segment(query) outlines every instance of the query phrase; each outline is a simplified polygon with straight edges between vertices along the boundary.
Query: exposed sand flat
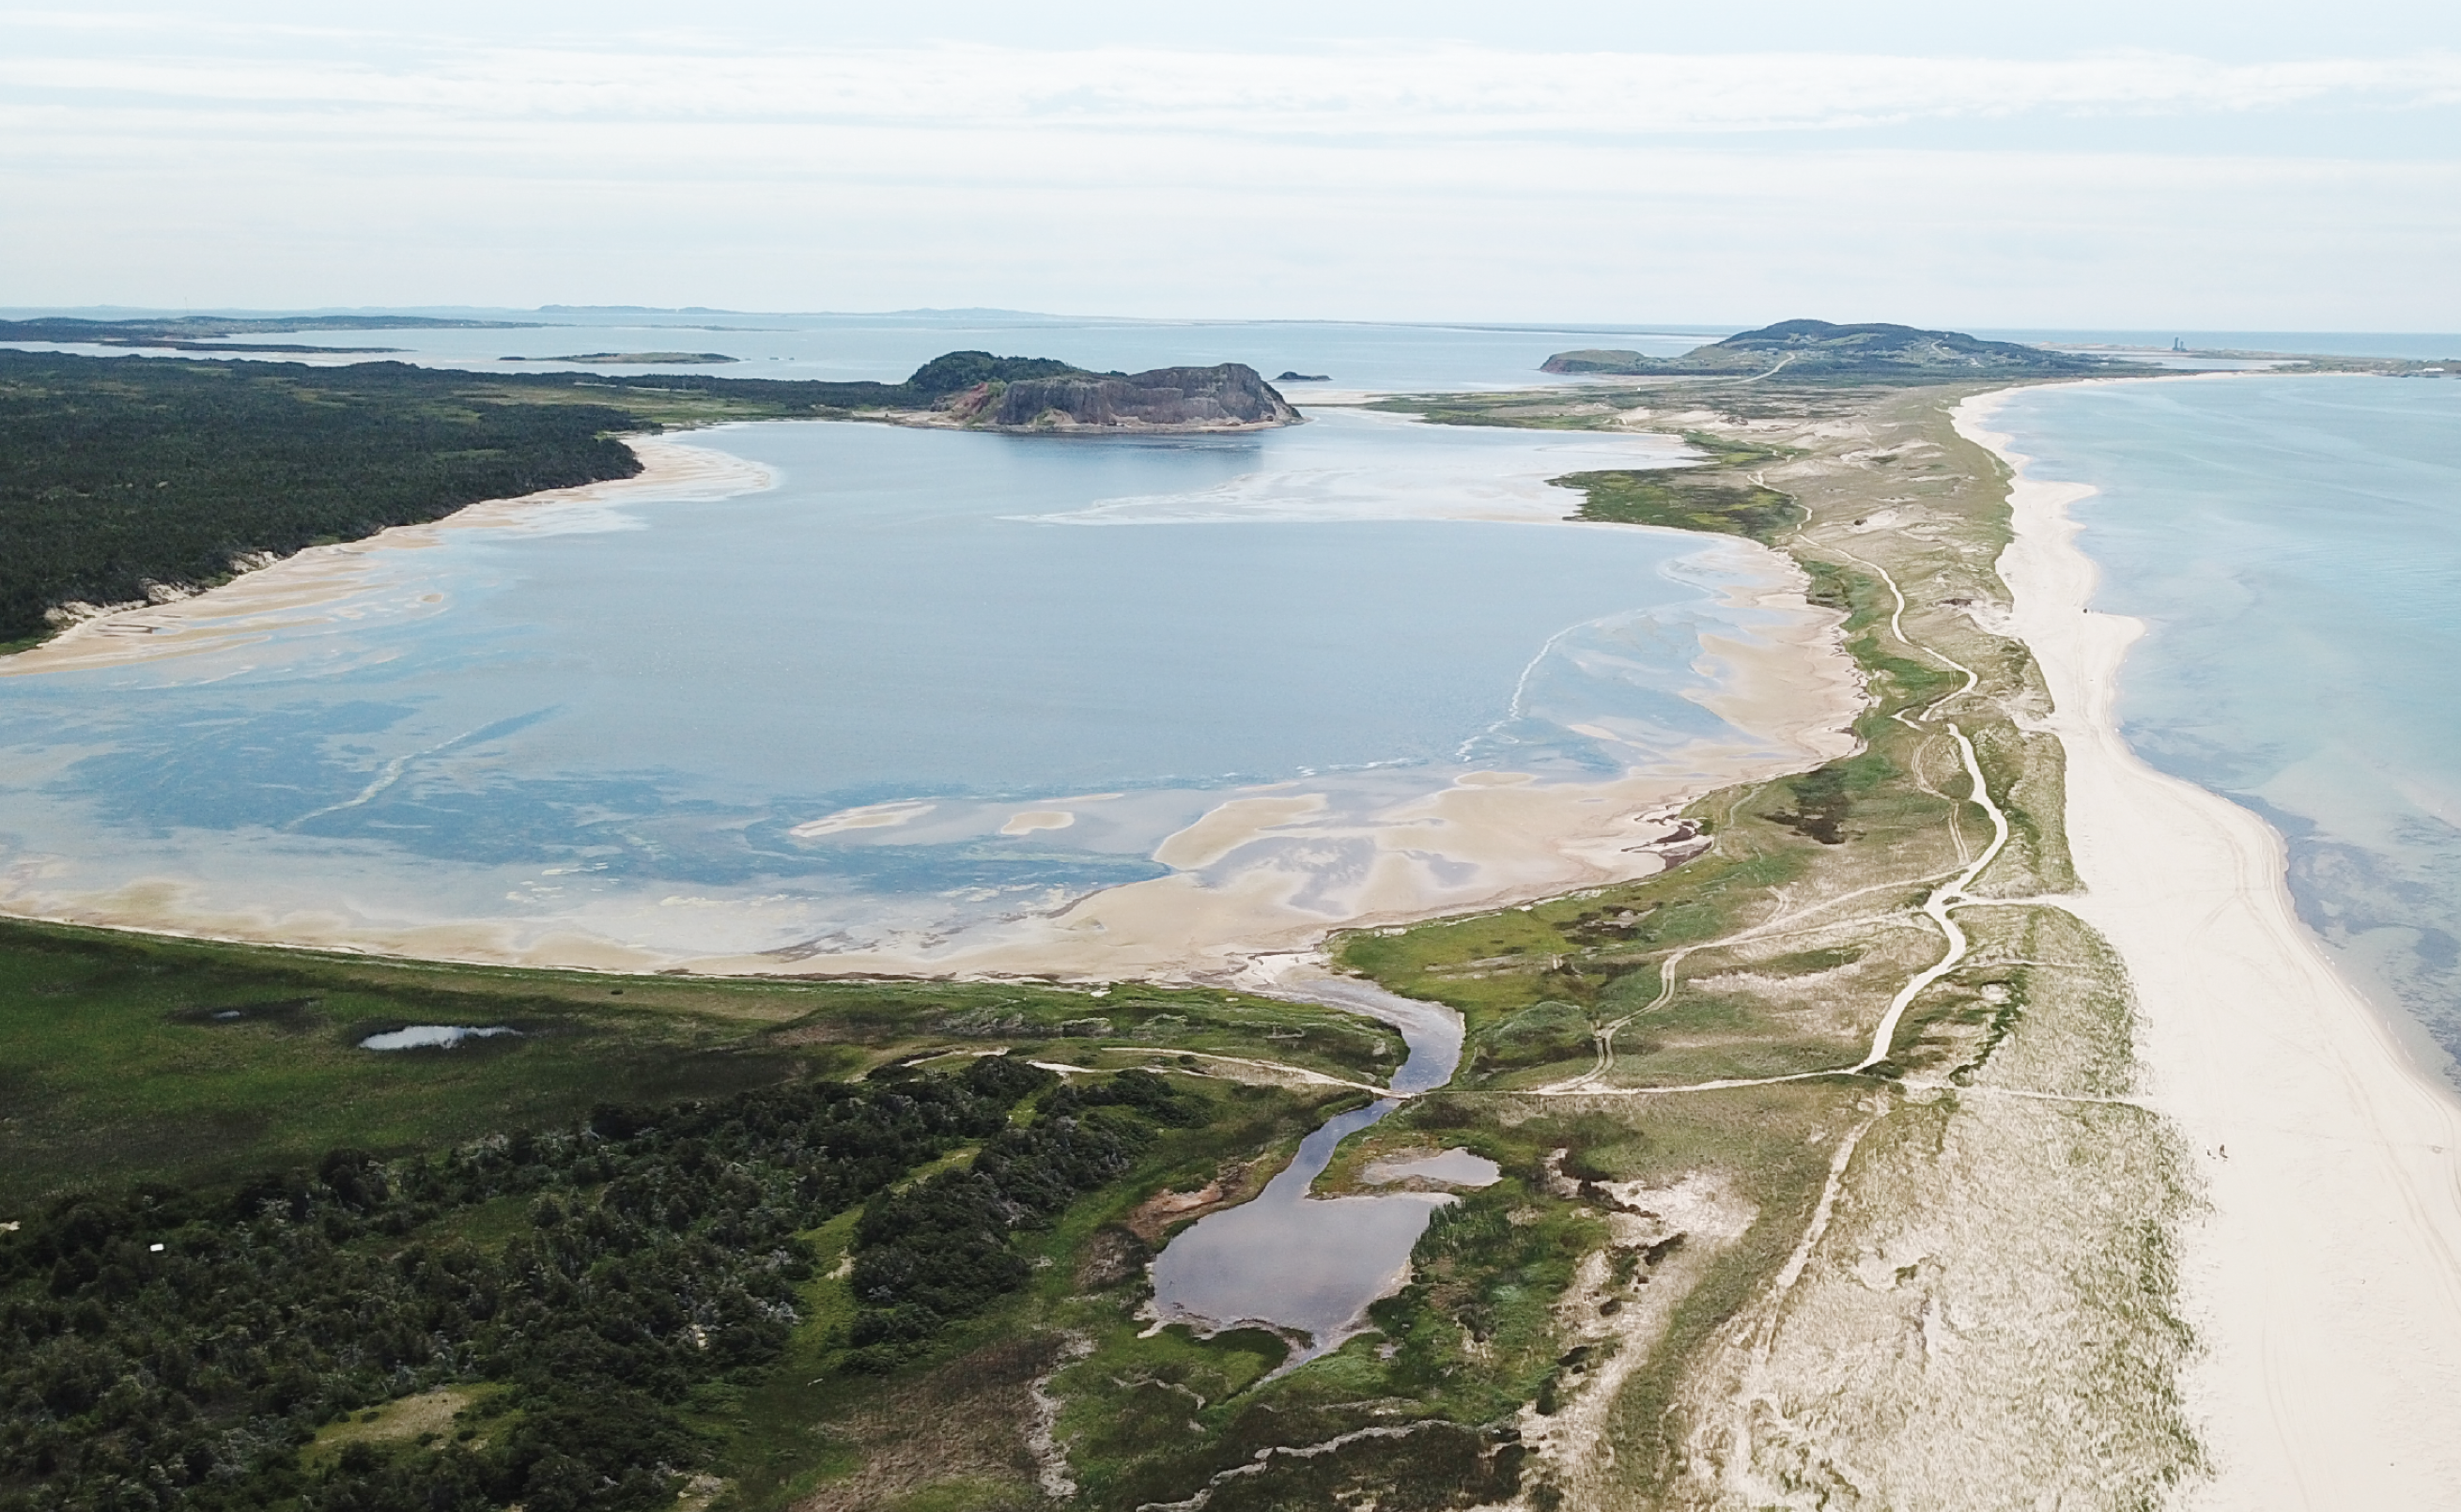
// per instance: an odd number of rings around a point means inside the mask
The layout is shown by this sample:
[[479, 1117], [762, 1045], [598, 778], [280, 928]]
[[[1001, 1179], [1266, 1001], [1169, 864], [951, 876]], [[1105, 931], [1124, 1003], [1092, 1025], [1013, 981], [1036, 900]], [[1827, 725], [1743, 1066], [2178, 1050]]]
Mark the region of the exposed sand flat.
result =
[[39, 647], [0, 659], [0, 676], [127, 665], [261, 641], [287, 628], [347, 615], [357, 618], [441, 603], [439, 593], [414, 595], [415, 602], [393, 606], [355, 603], [372, 588], [387, 553], [434, 547], [452, 530], [524, 527], [549, 508], [728, 497], [771, 486], [775, 478], [766, 467], [728, 454], [653, 437], [624, 437], [644, 470], [630, 478], [476, 503], [429, 523], [391, 527], [361, 541], [308, 548], [197, 595], [163, 604], [128, 607], [81, 621]]
[[1854, 750], [1851, 723], [1864, 702], [1859, 673], [1836, 644], [1838, 616], [1804, 601], [1801, 576], [1757, 547], [1734, 543], [1772, 570], [1728, 586], [1729, 598], [1783, 616], [1753, 642], [1705, 636], [1701, 670], [1717, 683], [1699, 698], [1763, 744], [1696, 742], [1677, 750], [1634, 751], [1634, 764], [1621, 777], [1594, 782], [1540, 782], [1522, 773], [1472, 772], [1441, 788], [1366, 812], [1338, 806], [1302, 781], [1224, 800], [1153, 851], [1173, 875], [1100, 890], [1056, 914], [1027, 917], [908, 948], [833, 951], [824, 955], [701, 957], [688, 962], [695, 970], [1031, 975], [1086, 979], [1230, 979], [1257, 956], [1314, 948], [1332, 928], [1369, 927], [1521, 903], [1655, 874], [1686, 837], [1666, 820], [1687, 801], [1727, 786], [1806, 769]]
[[2000, 394], [1961, 405], [1958, 428], [2020, 469], [2012, 496], [2017, 534], [2001, 565], [2015, 599], [2013, 630], [2032, 648], [2058, 706], [2049, 726], [2065, 746], [2068, 838], [2086, 892], [2071, 906], [2124, 956], [2140, 1000], [2141, 1049], [2153, 1105], [2175, 1121], [2208, 1177], [2211, 1210], [2187, 1235], [2181, 1273], [2189, 1318], [2208, 1351], [2189, 1378], [2189, 1414], [2206, 1435], [2217, 1479], [2186, 1492], [2187, 1505], [2218, 1509], [2461, 1507], [2461, 1435], [2452, 1430], [2461, 1392], [2461, 1101], [2410, 1059], [2391, 1027], [2342, 977], [2293, 911], [2280, 840], [2252, 812], [2142, 763], [2121, 739], [2112, 711], [2120, 665], [2142, 622], [2086, 610], [2098, 571], [2077, 548], [2066, 508], [2091, 489], [2023, 478], [2023, 458], [1988, 428]]
[[[213, 937], [532, 966], [780, 973], [1047, 974], [1090, 979], [1230, 977], [1256, 954], [1311, 948], [1332, 928], [1379, 926], [1525, 902], [1654, 874], [1686, 840], [1665, 816], [1706, 792], [1811, 767], [1854, 748], [1850, 724], [1864, 703], [1859, 672], [1838, 647], [1838, 614], [1806, 602], [1804, 576], [1776, 554], [1741, 541], [1703, 543], [1719, 590], [1750, 627], [1749, 635], [1703, 636], [1692, 696], [1738, 728], [1731, 736], [1680, 744], [1648, 730], [1596, 732], [1629, 743], [1624, 773], [1596, 780], [1541, 780], [1512, 772], [1301, 779], [1222, 797], [1147, 852], [1173, 873], [1081, 896], [1034, 900], [1015, 915], [919, 921], [911, 927], [850, 939], [827, 919], [808, 928], [794, 901], [767, 896], [627, 897], [581, 913], [508, 892], [503, 911], [430, 917], [337, 893], [281, 904], [180, 875], [175, 862], [100, 891], [70, 891], [33, 864], [0, 876], [0, 905], [23, 915]], [[588, 528], [586, 511], [558, 523], [560, 506], [735, 494], [766, 484], [767, 471], [724, 455], [658, 439], [634, 441], [650, 470], [632, 479], [474, 506], [436, 524], [396, 529], [352, 546], [314, 549], [182, 604], [125, 612], [133, 633], [109, 637], [98, 621], [0, 668], [21, 671], [100, 666], [271, 639], [287, 628], [391, 612], [436, 612], [395, 601], [441, 599], [419, 574], [377, 570], [385, 552], [436, 544], [448, 528]], [[864, 805], [808, 820], [788, 831], [800, 840], [943, 822], [942, 801], [922, 798]], [[1080, 808], [1120, 796], [1093, 795], [990, 819], [984, 832], [1018, 837], [1077, 827]]]

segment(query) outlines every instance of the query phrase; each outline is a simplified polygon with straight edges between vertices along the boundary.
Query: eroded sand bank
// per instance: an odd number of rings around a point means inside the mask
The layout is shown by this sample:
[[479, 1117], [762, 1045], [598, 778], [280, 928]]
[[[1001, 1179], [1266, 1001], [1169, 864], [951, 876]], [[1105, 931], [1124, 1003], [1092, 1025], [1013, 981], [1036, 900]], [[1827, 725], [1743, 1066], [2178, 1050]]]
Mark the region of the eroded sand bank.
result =
[[384, 605], [365, 603], [389, 554], [436, 547], [450, 531], [533, 528], [552, 513], [622, 503], [723, 498], [771, 486], [775, 477], [762, 465], [725, 453], [658, 437], [624, 437], [644, 467], [633, 477], [473, 504], [437, 522], [388, 528], [361, 541], [308, 548], [198, 595], [86, 618], [41, 646], [0, 659], [0, 677], [125, 665], [261, 642], [283, 630], [330, 619], [417, 610], [417, 605], [441, 603], [440, 593], [413, 594], [413, 604]]
[[2154, 1105], [2176, 1123], [2207, 1179], [2210, 1210], [2188, 1236], [2180, 1267], [2189, 1317], [2207, 1352], [2191, 1377], [2189, 1410], [2215, 1459], [2216, 1479], [2188, 1491], [2188, 1504], [2220, 1509], [2461, 1506], [2461, 1437], [2450, 1430], [2461, 1389], [2461, 1103], [2410, 1059], [2386, 1021], [2343, 979], [2293, 909], [2280, 839], [2253, 813], [2139, 761], [2121, 737], [2112, 710], [2121, 664], [2143, 622], [2087, 610], [2097, 568], [2077, 547], [2067, 509], [2091, 488], [2025, 478], [2022, 458], [1990, 427], [2001, 394], [1961, 405], [1958, 429], [2011, 463], [2016, 534], [2000, 568], [2015, 596], [2014, 631], [2033, 650], [2058, 707], [2049, 726], [2066, 749], [2067, 831], [2085, 893], [2071, 906], [2122, 952], [2139, 998], [2141, 1051]]

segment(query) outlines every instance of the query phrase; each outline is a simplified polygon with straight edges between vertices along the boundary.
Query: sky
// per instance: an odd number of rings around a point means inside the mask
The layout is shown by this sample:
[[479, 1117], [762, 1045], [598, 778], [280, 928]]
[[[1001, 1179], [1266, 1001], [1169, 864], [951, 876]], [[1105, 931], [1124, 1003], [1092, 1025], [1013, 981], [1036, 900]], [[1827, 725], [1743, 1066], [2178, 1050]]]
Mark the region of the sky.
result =
[[1996, 328], [2461, 331], [2461, 5], [2141, 0], [2044, 3], [1414, 3], [937, 0], [929, 5], [597, 1], [88, 3], [0, 14], [0, 306], [197, 309], [627, 304], [803, 311], [985, 307], [1121, 316], [1752, 324], [1796, 316]]

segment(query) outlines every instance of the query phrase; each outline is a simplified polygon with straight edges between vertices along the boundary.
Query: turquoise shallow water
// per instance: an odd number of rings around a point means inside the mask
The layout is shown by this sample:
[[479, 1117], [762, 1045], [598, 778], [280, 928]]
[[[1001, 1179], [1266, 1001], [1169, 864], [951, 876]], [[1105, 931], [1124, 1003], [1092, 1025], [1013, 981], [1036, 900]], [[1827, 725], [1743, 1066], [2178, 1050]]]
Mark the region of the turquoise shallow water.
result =
[[[1726, 603], [1733, 548], [1658, 531], [1423, 518], [1439, 509], [1563, 512], [1574, 500], [1536, 479], [1589, 466], [1662, 464], [1680, 453], [1668, 441], [1426, 427], [1338, 411], [1303, 427], [1239, 437], [1082, 441], [807, 422], [732, 427], [694, 437], [775, 469], [777, 487], [734, 498], [545, 511], [531, 529], [449, 531], [430, 549], [377, 554], [370, 612], [287, 631], [268, 643], [119, 668], [0, 678], [0, 880], [20, 910], [78, 913], [74, 901], [157, 879], [179, 886], [184, 915], [331, 913], [396, 927], [506, 920], [530, 936], [563, 928], [674, 954], [841, 949], [1057, 905], [1096, 888], [1165, 875], [1154, 846], [1239, 787], [1300, 779], [1368, 805], [1497, 764], [1568, 778], [1616, 774], [1638, 750], [1753, 741], [1702, 705], [1701, 633], [1748, 635], [1768, 614]], [[898, 825], [812, 830], [846, 809], [904, 802]], [[1018, 810], [1071, 798], [1068, 827], [1006, 832]]]
[[2461, 1054], [2461, 383], [2438, 380], [2270, 376], [2038, 390], [2013, 396], [1999, 417], [2036, 478], [2091, 482], [2101, 491], [2076, 507], [2083, 547], [2104, 569], [2096, 608], [2141, 617], [2151, 628], [2123, 667], [2120, 710], [2125, 736], [2146, 760], [2256, 809], [2287, 838], [2292, 889], [2306, 922], [2340, 950], [2361, 983], [2414, 1017], [2450, 1054]]

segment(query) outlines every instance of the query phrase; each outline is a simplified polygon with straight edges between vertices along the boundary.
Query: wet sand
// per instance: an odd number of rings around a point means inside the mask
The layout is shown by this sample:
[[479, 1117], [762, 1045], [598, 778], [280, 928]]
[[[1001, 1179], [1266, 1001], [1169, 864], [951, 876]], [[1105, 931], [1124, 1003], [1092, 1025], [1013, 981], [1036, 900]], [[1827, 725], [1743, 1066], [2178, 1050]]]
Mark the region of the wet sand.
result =
[[[1657, 873], [1686, 836], [1670, 819], [1687, 801], [1724, 786], [1807, 769], [1853, 749], [1850, 726], [1864, 703], [1859, 675], [1837, 643], [1838, 614], [1808, 604], [1802, 573], [1779, 555], [1743, 541], [1703, 542], [1729, 605], [1755, 611], [1753, 636], [1705, 638], [1696, 665], [1704, 686], [1692, 696], [1743, 732], [1733, 742], [1630, 748], [1631, 767], [1614, 779], [1566, 782], [1504, 771], [1296, 781], [1229, 793], [1149, 852], [1173, 874], [1091, 893], [1055, 910], [894, 938], [886, 948], [747, 949], [738, 942], [758, 934], [755, 904], [719, 898], [645, 899], [631, 913], [664, 916], [634, 939], [618, 914], [587, 926], [551, 918], [364, 918], [339, 898], [284, 909], [208, 903], [203, 887], [177, 875], [141, 876], [105, 893], [60, 895], [32, 874], [0, 879], [11, 911], [169, 933], [490, 963], [629, 970], [684, 968], [712, 973], [981, 975], [1230, 980], [1257, 956], [1313, 948], [1334, 928], [1396, 925], [1438, 914], [1509, 905]], [[474, 506], [439, 523], [396, 529], [353, 545], [313, 549], [194, 599], [96, 621], [0, 667], [2, 672], [108, 666], [264, 639], [305, 623], [406, 610], [378, 599], [425, 591], [415, 574], [380, 572], [386, 554], [436, 544], [446, 530], [531, 526], [556, 510], [655, 498], [719, 497], [765, 485], [763, 469], [704, 448], [648, 438], [632, 442], [649, 468], [635, 479]], [[796, 836], [902, 826], [932, 813], [931, 799], [879, 804], [806, 822]], [[1062, 831], [1099, 796], [1035, 805], [1008, 816], [1002, 834]], [[697, 951], [679, 947], [672, 905], [738, 910]]]
[[2180, 1268], [2188, 1318], [2207, 1352], [2190, 1377], [2188, 1410], [2216, 1461], [2216, 1479], [2187, 1493], [2188, 1505], [2227, 1509], [2452, 1506], [2461, 1481], [2461, 1437], [2451, 1431], [2452, 1402], [2461, 1399], [2461, 1103], [2408, 1054], [2387, 1019], [2345, 981], [2294, 912], [2281, 840], [2251, 811], [2144, 764], [2125, 744], [2112, 713], [2121, 665], [2143, 622], [2087, 610], [2098, 571], [2078, 547], [2067, 511], [2090, 487], [2032, 479], [1991, 424], [2001, 394], [1961, 405], [1958, 428], [2011, 463], [2016, 536], [2001, 565], [2015, 597], [2014, 630], [2035, 652], [2058, 707], [2050, 725], [2066, 749], [2067, 833], [2086, 893], [2069, 905], [2121, 951], [2138, 996], [2140, 1047], [2152, 1104], [2174, 1122], [2206, 1180], [2210, 1209], [2187, 1235]]
[[1763, 744], [1695, 743], [1672, 752], [1640, 752], [1621, 777], [1594, 782], [1539, 781], [1527, 773], [1479, 772], [1380, 806], [1346, 805], [1303, 781], [1230, 796], [1153, 851], [1175, 874], [1096, 892], [1056, 914], [1023, 918], [913, 948], [849, 951], [783, 962], [771, 955], [704, 957], [684, 964], [706, 972], [811, 971], [919, 975], [1029, 975], [1088, 980], [1231, 981], [1256, 958], [1310, 949], [1334, 929], [1398, 925], [1446, 913], [1509, 905], [1657, 874], [1688, 834], [1672, 821], [1684, 803], [1723, 787], [1807, 769], [1853, 751], [1851, 724], [1864, 704], [1860, 676], [1837, 641], [1838, 615], [1807, 603], [1801, 574], [1771, 551], [1731, 542], [1740, 580], [1730, 599], [1783, 615], [1785, 625], [1749, 642], [1707, 639], [1701, 667], [1714, 681], [1699, 700]]

